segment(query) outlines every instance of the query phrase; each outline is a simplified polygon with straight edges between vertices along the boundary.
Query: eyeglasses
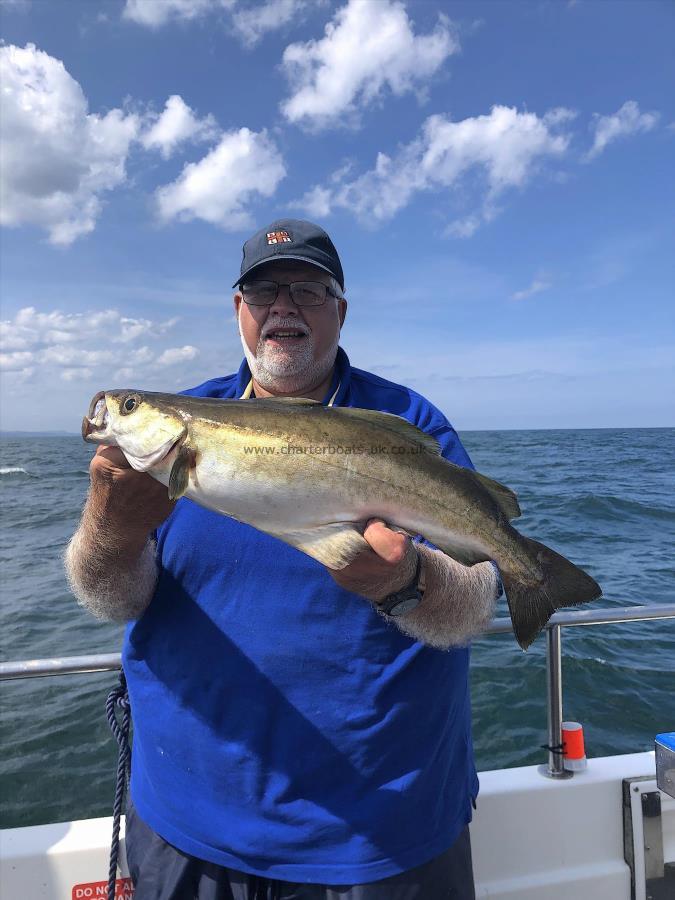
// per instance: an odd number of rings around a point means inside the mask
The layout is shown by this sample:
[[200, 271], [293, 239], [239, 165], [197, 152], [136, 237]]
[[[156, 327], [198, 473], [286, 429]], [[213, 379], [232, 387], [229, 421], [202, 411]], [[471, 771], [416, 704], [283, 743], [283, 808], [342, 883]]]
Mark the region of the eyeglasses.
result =
[[243, 299], [247, 305], [256, 306], [271, 306], [276, 300], [281, 286], [288, 287], [291, 300], [297, 307], [310, 307], [323, 305], [326, 301], [328, 295], [337, 297], [325, 283], [311, 281], [295, 282], [285, 285], [272, 281], [251, 281], [243, 284], [241, 288]]

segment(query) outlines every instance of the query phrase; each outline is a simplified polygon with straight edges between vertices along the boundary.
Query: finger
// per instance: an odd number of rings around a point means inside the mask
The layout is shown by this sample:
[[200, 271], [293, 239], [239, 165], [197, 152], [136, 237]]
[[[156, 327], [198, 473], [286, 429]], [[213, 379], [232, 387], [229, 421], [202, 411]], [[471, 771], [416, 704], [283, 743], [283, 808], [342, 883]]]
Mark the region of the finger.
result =
[[405, 557], [410, 539], [406, 535], [392, 531], [381, 519], [373, 519], [368, 522], [364, 531], [364, 538], [379, 557], [392, 565], [399, 565]]
[[114, 465], [121, 468], [131, 468], [123, 452], [117, 447], [105, 445], [99, 445], [96, 449], [96, 456], [101, 456], [109, 462]]
[[381, 519], [377, 518], [371, 518], [366, 524], [366, 528], [372, 524], [382, 524], [390, 531], [413, 537], [413, 533], [406, 529], [397, 525], [393, 525], [386, 523]]

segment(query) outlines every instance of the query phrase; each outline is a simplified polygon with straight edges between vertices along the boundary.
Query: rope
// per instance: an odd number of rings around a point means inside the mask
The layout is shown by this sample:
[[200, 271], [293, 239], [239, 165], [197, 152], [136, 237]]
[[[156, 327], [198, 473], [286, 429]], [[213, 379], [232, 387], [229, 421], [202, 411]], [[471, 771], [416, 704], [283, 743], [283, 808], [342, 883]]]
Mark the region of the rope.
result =
[[560, 744], [554, 745], [544, 744], [540, 745], [541, 748], [546, 750], [554, 754], [559, 755], [564, 755], [564, 744]]
[[[119, 837], [121, 817], [125, 794], [129, 781], [131, 754], [129, 742], [130, 718], [130, 707], [125, 676], [123, 670], [120, 674], [119, 685], [111, 690], [106, 700], [106, 714], [111, 731], [117, 742], [119, 749], [113, 815], [113, 824], [107, 894], [108, 900], [114, 900], [115, 896], [117, 868], [119, 849]], [[117, 712], [118, 706], [122, 711], [120, 724]]]

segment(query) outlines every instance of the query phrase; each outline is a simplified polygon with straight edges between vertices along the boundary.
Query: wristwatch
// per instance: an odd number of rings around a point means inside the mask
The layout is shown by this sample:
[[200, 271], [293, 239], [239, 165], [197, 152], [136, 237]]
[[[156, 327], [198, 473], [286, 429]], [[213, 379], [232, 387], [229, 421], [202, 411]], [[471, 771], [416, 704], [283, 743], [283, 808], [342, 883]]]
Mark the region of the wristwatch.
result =
[[413, 578], [407, 586], [377, 602], [378, 609], [384, 614], [391, 617], [397, 617], [413, 610], [419, 605], [422, 599], [424, 589], [420, 584], [422, 573], [422, 556], [417, 549], [417, 564]]

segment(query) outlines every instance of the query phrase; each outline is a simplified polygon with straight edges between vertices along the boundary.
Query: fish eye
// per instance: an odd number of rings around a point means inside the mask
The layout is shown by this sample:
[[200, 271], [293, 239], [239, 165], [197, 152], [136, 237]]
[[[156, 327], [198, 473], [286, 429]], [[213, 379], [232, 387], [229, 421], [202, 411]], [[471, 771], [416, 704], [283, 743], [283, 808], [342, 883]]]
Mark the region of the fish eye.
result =
[[123, 411], [129, 413], [136, 409], [138, 405], [138, 398], [132, 395], [127, 397], [124, 401], [122, 405]]

